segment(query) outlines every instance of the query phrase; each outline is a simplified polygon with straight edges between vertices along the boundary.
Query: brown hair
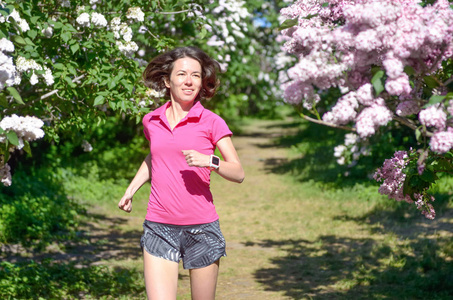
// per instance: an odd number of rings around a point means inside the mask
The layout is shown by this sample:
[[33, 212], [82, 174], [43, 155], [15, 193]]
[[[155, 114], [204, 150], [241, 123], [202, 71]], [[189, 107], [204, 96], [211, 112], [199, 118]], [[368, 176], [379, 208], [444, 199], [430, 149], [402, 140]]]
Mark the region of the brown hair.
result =
[[169, 90], [165, 85], [165, 79], [169, 79], [176, 60], [187, 57], [197, 60], [200, 64], [202, 69], [202, 88], [197, 96], [196, 100], [209, 98], [213, 97], [219, 84], [219, 83], [216, 73], [221, 68], [218, 62], [211, 58], [203, 51], [195, 47], [180, 47], [164, 53], [154, 58], [148, 65], [143, 73], [142, 77], [145, 85], [159, 92], [166, 91], [166, 97], [169, 97]]

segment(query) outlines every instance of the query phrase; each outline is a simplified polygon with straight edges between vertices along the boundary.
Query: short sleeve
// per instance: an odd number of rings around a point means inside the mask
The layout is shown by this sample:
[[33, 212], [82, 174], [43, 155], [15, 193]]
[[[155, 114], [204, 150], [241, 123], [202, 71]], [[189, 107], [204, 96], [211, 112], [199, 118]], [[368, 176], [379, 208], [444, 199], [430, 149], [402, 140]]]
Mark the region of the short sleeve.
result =
[[213, 144], [215, 144], [222, 138], [226, 136], [232, 136], [232, 133], [225, 121], [220, 117], [216, 115], [215, 116], [212, 123], [212, 140]]

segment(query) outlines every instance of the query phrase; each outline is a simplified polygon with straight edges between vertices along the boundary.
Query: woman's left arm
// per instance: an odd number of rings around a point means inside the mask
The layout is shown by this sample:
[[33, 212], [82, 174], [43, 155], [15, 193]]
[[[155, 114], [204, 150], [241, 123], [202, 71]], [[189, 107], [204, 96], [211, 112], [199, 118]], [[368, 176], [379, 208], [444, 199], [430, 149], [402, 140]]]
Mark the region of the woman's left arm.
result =
[[[222, 155], [224, 159], [220, 161], [219, 168], [214, 171], [224, 178], [233, 182], [242, 183], [244, 179], [245, 175], [237, 153], [235, 148], [232, 142], [231, 137], [225, 136], [218, 141], [216, 145]], [[209, 162], [210, 156], [208, 155], [202, 154], [194, 150], [183, 150], [182, 152], [189, 166], [202, 167], [209, 167]]]
[[217, 143], [217, 147], [221, 153], [224, 159], [223, 162], [221, 159], [219, 168], [214, 171], [224, 178], [233, 182], [242, 183], [245, 177], [245, 174], [240, 161], [238, 155], [230, 137], [227, 136], [220, 139]]

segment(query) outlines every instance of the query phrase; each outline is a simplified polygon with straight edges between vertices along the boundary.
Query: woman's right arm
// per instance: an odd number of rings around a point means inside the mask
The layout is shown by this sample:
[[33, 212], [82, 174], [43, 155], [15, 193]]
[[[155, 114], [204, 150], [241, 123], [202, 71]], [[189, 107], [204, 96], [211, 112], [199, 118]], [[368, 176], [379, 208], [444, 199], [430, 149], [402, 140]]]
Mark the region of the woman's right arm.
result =
[[149, 153], [141, 165], [134, 178], [131, 182], [124, 195], [119, 202], [118, 205], [119, 208], [129, 213], [132, 209], [132, 199], [134, 195], [140, 187], [151, 179], [151, 155]]

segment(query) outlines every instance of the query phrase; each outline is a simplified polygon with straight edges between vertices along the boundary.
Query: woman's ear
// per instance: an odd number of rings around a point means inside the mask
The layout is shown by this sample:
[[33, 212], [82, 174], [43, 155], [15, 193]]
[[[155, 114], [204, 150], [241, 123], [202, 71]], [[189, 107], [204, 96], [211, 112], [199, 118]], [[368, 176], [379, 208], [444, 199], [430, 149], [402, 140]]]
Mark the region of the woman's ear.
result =
[[170, 88], [170, 82], [168, 77], [166, 76], [163, 78], [165, 86], [168, 88]]

